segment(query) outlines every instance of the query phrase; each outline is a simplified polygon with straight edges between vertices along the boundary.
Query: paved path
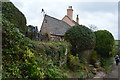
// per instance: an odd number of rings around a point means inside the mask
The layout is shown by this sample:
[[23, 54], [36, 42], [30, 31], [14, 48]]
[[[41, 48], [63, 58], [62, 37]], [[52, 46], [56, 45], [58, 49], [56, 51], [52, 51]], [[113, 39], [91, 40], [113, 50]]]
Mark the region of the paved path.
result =
[[114, 62], [113, 67], [111, 72], [108, 74], [103, 78], [101, 77], [100, 79], [100, 76], [97, 77], [92, 80], [120, 80], [120, 62], [118, 66], [117, 67], [114, 60]]
[[120, 80], [120, 62], [118, 66], [116, 66], [115, 62], [114, 62], [112, 71], [106, 76], [106, 78], [110, 78], [114, 80]]

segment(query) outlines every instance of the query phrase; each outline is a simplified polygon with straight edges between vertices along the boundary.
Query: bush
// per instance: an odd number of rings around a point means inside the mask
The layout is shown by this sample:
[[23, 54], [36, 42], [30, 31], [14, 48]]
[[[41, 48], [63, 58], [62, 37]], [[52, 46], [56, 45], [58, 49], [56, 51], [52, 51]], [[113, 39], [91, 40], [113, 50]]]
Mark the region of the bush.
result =
[[111, 71], [113, 62], [114, 61], [113, 58], [101, 58], [101, 65], [104, 69], [106, 73], [109, 73]]
[[71, 43], [72, 47], [72, 49], [74, 52], [72, 53], [78, 53], [85, 50], [93, 49], [95, 45], [95, 35], [90, 29], [85, 26], [81, 25], [76, 25], [78, 26], [74, 26], [69, 29], [65, 34], [65, 40]]
[[2, 36], [3, 34], [2, 40], [3, 44], [2, 42], [2, 63], [3, 61], [2, 68], [3, 69], [2, 76], [4, 78], [42, 78], [44, 77], [44, 73], [40, 70], [42, 70], [41, 67], [38, 67], [38, 62], [36, 60], [34, 53], [33, 53], [31, 48], [29, 47], [34, 44], [32, 42], [32, 41], [24, 36], [24, 35], [19, 32], [19, 29], [15, 28], [13, 24], [12, 25], [9, 21], [5, 20], [7, 21], [3, 21], [3, 25]]
[[96, 38], [96, 44], [95, 49], [97, 53], [103, 57], [110, 57], [112, 54], [109, 53], [112, 51], [114, 43], [114, 37], [113, 36], [109, 31], [105, 30], [100, 30], [95, 32]]
[[[58, 53], [62, 55], [61, 59], [62, 61], [63, 60], [65, 53], [67, 54], [69, 52], [69, 48], [67, 52], [66, 51], [67, 45], [63, 43], [57, 43], [55, 42], [51, 44], [51, 43], [48, 45], [44, 44], [40, 44], [40, 46], [37, 42], [33, 41], [32, 41], [28, 38], [27, 38], [22, 34], [26, 34], [27, 31], [26, 20], [23, 14], [16, 8], [15, 7], [12, 3], [3, 3], [3, 10], [2, 21], [3, 25], [2, 30], [2, 51], [2, 70], [3, 68], [2, 74], [2, 78], [38, 78], [66, 78], [67, 76], [67, 75], [62, 73], [62, 69], [61, 71], [57, 66], [53, 65], [53, 63], [55, 60], [54, 56]], [[50, 54], [53, 57], [48, 58]], [[58, 58], [56, 61], [59, 61]], [[52, 59], [54, 60], [53, 62]]]
[[15, 26], [16, 27], [21, 31], [19, 32], [22, 32], [25, 36], [27, 31], [28, 31], [28, 27], [26, 25], [27, 22], [25, 17], [23, 13], [19, 11], [20, 10], [16, 8], [12, 2], [2, 2], [2, 21], [4, 18], [11, 23], [13, 23]]
[[35, 49], [39, 55], [40, 54], [43, 53], [47, 55], [46, 57], [48, 58], [52, 58], [51, 59], [55, 65], [62, 66], [66, 64], [66, 62], [67, 54], [70, 53], [70, 48], [68, 47], [70, 47], [69, 43], [61, 41], [57, 41], [53, 42], [49, 41], [51, 42], [37, 42], [35, 45], [34, 51]]
[[68, 77], [67, 74], [63, 73], [59, 68], [52, 64], [46, 67], [48, 68], [45, 68], [45, 70], [44, 74], [45, 72], [45, 77], [48, 78], [67, 78]]
[[95, 64], [99, 59], [99, 55], [95, 52], [97, 51], [92, 51], [92, 54], [90, 56], [90, 64], [95, 65]]
[[68, 54], [67, 61], [67, 65], [70, 70], [74, 71], [78, 71], [80, 68], [80, 62], [78, 57], [76, 56], [70, 55], [72, 54]]
[[[19, 32], [19, 29], [15, 28], [13, 23], [12, 25], [9, 21], [5, 20], [7, 21], [3, 21], [3, 29], [2, 33], [4, 37], [2, 38], [3, 42], [2, 47], [4, 48], [2, 49], [3, 55], [3, 78], [66, 78], [67, 76], [67, 75], [62, 73], [62, 72], [57, 66], [53, 65], [54, 61], [64, 62], [64, 58], [68, 55], [64, 55], [68, 53], [69, 53], [69, 49], [67, 43], [65, 42], [47, 42], [49, 43], [40, 42], [38, 45], [38, 42], [34, 42], [30, 40], [31, 39], [25, 37], [25, 36]], [[58, 53], [61, 54], [60, 61], [59, 58], [55, 59], [55, 57]], [[52, 56], [48, 58], [49, 55], [51, 55]], [[67, 47], [67, 51], [66, 53], [66, 49]], [[48, 52], [45, 51], [49, 50], [48, 51]]]

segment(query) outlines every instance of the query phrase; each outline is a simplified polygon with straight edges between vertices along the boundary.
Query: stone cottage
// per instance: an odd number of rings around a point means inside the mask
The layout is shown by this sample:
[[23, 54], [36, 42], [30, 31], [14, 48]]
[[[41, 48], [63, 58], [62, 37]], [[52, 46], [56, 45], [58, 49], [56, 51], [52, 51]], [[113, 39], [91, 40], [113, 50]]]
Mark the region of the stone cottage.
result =
[[64, 16], [62, 20], [60, 20], [56, 18], [50, 16], [46, 14], [45, 14], [41, 27], [40, 31], [41, 37], [41, 41], [48, 40], [63, 40], [64, 35], [67, 30], [71, 27], [79, 24], [79, 21], [78, 14], [75, 22], [73, 19], [73, 11], [72, 6], [69, 6], [67, 10], [67, 15]]

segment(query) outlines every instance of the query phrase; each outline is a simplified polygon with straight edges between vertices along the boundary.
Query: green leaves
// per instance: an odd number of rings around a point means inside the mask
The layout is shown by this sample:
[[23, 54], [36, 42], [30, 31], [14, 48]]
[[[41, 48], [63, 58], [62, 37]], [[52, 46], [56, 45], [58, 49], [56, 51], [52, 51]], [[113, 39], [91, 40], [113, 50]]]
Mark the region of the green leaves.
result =
[[78, 71], [80, 68], [80, 61], [78, 56], [74, 56], [70, 54], [68, 54], [67, 57], [67, 64], [68, 68], [72, 70], [73, 71]]
[[67, 78], [67, 76], [64, 72], [63, 74], [62, 71], [57, 67], [53, 65], [50, 65], [48, 69], [47, 67], [45, 70], [46, 76], [48, 78]]
[[[44, 73], [42, 72], [40, 67], [38, 67], [38, 62], [36, 60], [34, 53], [32, 51], [31, 45], [33, 45], [33, 43], [30, 39], [26, 38], [23, 34], [19, 32], [19, 29], [14, 27], [15, 26], [10, 25], [6, 26], [4, 24], [2, 34], [3, 34], [2, 43], [3, 41], [2, 46], [2, 53], [3, 59], [2, 57], [3, 63], [3, 78], [42, 78], [44, 77]], [[5, 24], [7, 24], [6, 22]]]
[[[45, 42], [39, 44], [36, 42], [31, 41], [30, 39], [25, 37], [24, 35], [20, 33], [18, 29], [13, 26], [6, 26], [8, 27], [3, 27], [3, 50], [2, 48], [3, 56], [3, 78], [37, 78], [42, 78], [46, 77], [55, 78], [62, 78], [66, 76], [66, 75], [62, 73], [58, 67], [56, 67], [53, 65], [53, 67], [50, 67], [49, 64], [54, 64], [52, 63], [56, 64], [58, 61], [62, 63], [66, 57], [65, 54], [66, 48], [68, 48], [67, 54], [69, 51], [69, 47], [67, 42], [49, 42], [43, 43]], [[51, 55], [50, 60], [49, 59], [45, 54], [47, 54]], [[60, 54], [62, 56], [60, 56], [61, 58], [59, 60], [59, 56], [56, 55]], [[54, 61], [49, 61], [52, 60]], [[42, 53], [43, 51], [43, 55]], [[47, 70], [46, 68], [47, 66]], [[48, 70], [48, 74], [47, 72]], [[40, 55], [37, 55], [38, 54]]]
[[96, 38], [96, 45], [95, 49], [97, 52], [99, 54], [103, 57], [107, 57], [111, 55], [109, 53], [112, 51], [114, 43], [114, 37], [113, 36], [109, 31], [105, 30], [100, 30], [95, 32]]
[[73, 49], [75, 49], [75, 51], [79, 51], [77, 52], [82, 51], [89, 49], [93, 49], [95, 45], [95, 36], [93, 32], [88, 28], [87, 27], [82, 25], [77, 25], [79, 26], [74, 26], [69, 29], [65, 34], [65, 40], [71, 43]]
[[20, 32], [23, 32], [21, 33], [26, 34], [27, 31], [26, 20], [25, 16], [22, 14], [24, 13], [22, 13], [15, 7], [13, 3], [9, 2], [2, 2], [2, 19], [7, 19], [5, 20], [5, 24], [3, 24], [3, 26], [10, 25], [7, 23], [6, 25], [6, 21], [8, 21], [13, 24], [15, 25], [15, 27], [19, 28]]

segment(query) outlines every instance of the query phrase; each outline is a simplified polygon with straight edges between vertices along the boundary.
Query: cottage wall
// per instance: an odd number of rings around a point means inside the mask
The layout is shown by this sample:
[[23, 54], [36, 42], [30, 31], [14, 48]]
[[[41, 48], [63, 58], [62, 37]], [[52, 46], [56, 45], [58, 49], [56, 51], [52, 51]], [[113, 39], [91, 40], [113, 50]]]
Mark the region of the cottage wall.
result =
[[63, 21], [70, 25], [71, 26], [75, 26], [75, 24], [66, 16], [61, 20]]

